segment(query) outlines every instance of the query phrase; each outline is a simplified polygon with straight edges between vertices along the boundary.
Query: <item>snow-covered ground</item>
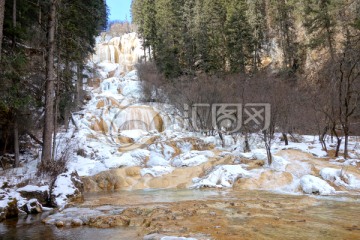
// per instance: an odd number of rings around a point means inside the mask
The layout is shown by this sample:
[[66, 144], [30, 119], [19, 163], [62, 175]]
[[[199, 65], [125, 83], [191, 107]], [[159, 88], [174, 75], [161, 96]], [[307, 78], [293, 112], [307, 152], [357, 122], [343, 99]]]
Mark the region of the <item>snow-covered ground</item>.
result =
[[[184, 127], [184, 123], [171, 106], [163, 104], [145, 103], [141, 101], [141, 84], [135, 70], [127, 71], [132, 66], [124, 66], [105, 60], [100, 56], [95, 63], [88, 63], [93, 67], [98, 65], [98, 74], [101, 80], [100, 84], [90, 84], [85, 86], [90, 97], [81, 111], [73, 114], [74, 122], [67, 131], [61, 130], [57, 136], [57, 157], [66, 156], [68, 160], [68, 171], [58, 177], [51, 191], [57, 206], [62, 207], [66, 205], [69, 196], [80, 190], [75, 186], [76, 180], [71, 180], [71, 173], [76, 172], [81, 177], [92, 176], [108, 170], [129, 167], [140, 167], [141, 177], [161, 178], [173, 173], [177, 169], [189, 169], [204, 166], [204, 171], [189, 181], [193, 183], [190, 188], [212, 187], [221, 188], [230, 188], [240, 179], [251, 186], [250, 189], [270, 189], [287, 193], [328, 195], [346, 191], [359, 194], [360, 186], [360, 138], [352, 137], [349, 144], [350, 158], [346, 160], [342, 158], [332, 158], [328, 156], [315, 136], [298, 136], [302, 140], [298, 143], [291, 142], [287, 147], [280, 139], [280, 135], [276, 135], [274, 144], [272, 146], [273, 160], [272, 164], [267, 164], [267, 155], [260, 135], [252, 134], [249, 138], [251, 152], [244, 152], [244, 136], [225, 136], [225, 147], [222, 147], [222, 142], [218, 136], [205, 136], [199, 133], [188, 132]], [[21, 168], [3, 171], [0, 181], [0, 209], [5, 207], [14, 199], [18, 200], [18, 206], [23, 206], [28, 200], [22, 192], [26, 191], [39, 192], [50, 191], [49, 182], [39, 180], [35, 175], [39, 157], [39, 150], [35, 151], [23, 159]], [[288, 177], [280, 187], [276, 187], [277, 178], [266, 177], [271, 173], [279, 173], [279, 180], [284, 172]], [[232, 160], [218, 164], [215, 162], [230, 156]], [[102, 55], [106, 55], [104, 51], [97, 49]], [[138, 57], [139, 52], [137, 49], [134, 54]], [[328, 143], [331, 149], [331, 140], [327, 139]]]

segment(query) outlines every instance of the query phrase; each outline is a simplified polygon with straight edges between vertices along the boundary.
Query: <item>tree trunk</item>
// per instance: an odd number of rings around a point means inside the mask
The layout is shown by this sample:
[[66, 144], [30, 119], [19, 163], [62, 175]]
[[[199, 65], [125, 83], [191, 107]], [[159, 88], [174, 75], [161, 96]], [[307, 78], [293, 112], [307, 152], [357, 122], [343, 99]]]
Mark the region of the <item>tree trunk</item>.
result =
[[13, 7], [12, 18], [13, 16], [12, 22], [14, 30], [15, 30], [12, 37], [12, 46], [15, 47], [16, 45], [16, 39], [15, 35], [17, 23], [17, 0], [13, 0]]
[[338, 157], [339, 155], [340, 148], [342, 139], [338, 137], [337, 138], [337, 144], [335, 153], [335, 157]]
[[344, 135], [345, 139], [344, 146], [344, 158], [347, 159], [348, 157], [348, 145], [349, 133], [349, 129], [346, 125], [344, 128]]
[[14, 166], [15, 168], [19, 167], [20, 160], [19, 159], [19, 154], [20, 156], [19, 149], [19, 139], [18, 126], [18, 122], [16, 117], [15, 115], [14, 124], [14, 146], [15, 158], [15, 162]]
[[284, 139], [285, 145], [288, 146], [289, 142], [288, 143], [288, 138], [286, 133], [282, 133], [282, 135]]
[[79, 109], [81, 105], [82, 96], [83, 86], [83, 71], [82, 64], [80, 63], [78, 63], [77, 68], [77, 88], [76, 105], [77, 109]]
[[248, 132], [246, 132], [245, 135], [245, 141], [244, 152], [250, 152], [251, 151], [249, 143], [249, 139]]
[[225, 139], [224, 139], [222, 134], [220, 130], [219, 129], [218, 134], [222, 142], [222, 147], [224, 148], [226, 146], [225, 143]]
[[54, 101], [55, 89], [54, 85], [55, 77], [54, 60], [55, 40], [55, 29], [56, 7], [56, 0], [51, 0], [50, 12], [48, 22], [48, 43], [46, 69], [46, 74], [45, 97], [45, 117], [43, 133], [43, 145], [42, 158], [41, 160], [43, 164], [47, 163], [51, 160], [52, 142], [52, 136], [54, 128], [54, 108]]
[[3, 24], [4, 20], [5, 4], [5, 0], [0, 0], [0, 61], [1, 59], [2, 46], [3, 32]]
[[319, 137], [319, 140], [322, 146], [323, 150], [327, 152], [327, 146], [325, 141], [325, 137], [328, 130], [328, 127], [326, 126], [323, 131]]
[[266, 150], [267, 154], [268, 163], [269, 167], [272, 163], [271, 145], [271, 138], [272, 137], [268, 136], [268, 132], [267, 131], [269, 130], [264, 130], [263, 132], [263, 136]]

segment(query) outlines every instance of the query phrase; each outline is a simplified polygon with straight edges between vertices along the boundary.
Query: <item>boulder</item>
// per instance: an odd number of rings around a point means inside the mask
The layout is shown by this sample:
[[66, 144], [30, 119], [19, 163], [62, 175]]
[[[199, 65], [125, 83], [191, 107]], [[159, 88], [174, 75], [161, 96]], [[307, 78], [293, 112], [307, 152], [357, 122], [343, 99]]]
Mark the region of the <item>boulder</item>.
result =
[[28, 214], [33, 214], [42, 213], [43, 209], [42, 210], [42, 206], [37, 199], [30, 199], [27, 203], [19, 208]]
[[13, 201], [9, 201], [5, 207], [0, 207], [0, 222], [4, 220], [9, 218], [13, 218], [18, 216], [19, 212], [17, 205], [17, 200], [15, 199], [11, 200]]
[[21, 197], [28, 199], [37, 199], [40, 204], [44, 205], [48, 204], [49, 200], [49, 190], [48, 186], [44, 186], [40, 187], [31, 185], [27, 185], [27, 186], [20, 188], [19, 188], [16, 190], [19, 194], [20, 192]]
[[84, 202], [84, 195], [83, 197], [84, 190], [84, 185], [76, 171], [72, 172], [69, 172], [61, 174], [56, 179], [54, 184], [51, 189], [50, 202], [52, 206], [63, 208], [68, 202]]

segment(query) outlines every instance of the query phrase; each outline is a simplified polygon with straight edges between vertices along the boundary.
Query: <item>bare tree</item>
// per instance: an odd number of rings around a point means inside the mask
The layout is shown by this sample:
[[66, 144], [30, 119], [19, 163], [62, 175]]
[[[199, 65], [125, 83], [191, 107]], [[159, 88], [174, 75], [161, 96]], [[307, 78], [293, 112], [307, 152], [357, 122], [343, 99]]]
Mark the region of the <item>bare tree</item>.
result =
[[360, 95], [360, 53], [359, 49], [352, 45], [350, 37], [350, 33], [347, 33], [347, 38], [341, 58], [338, 65], [338, 70], [339, 74], [337, 78], [339, 109], [339, 120], [341, 124], [344, 135], [345, 140], [344, 147], [344, 157], [347, 158], [348, 156], [348, 142], [350, 130], [350, 124], [351, 118], [354, 114], [358, 106]]

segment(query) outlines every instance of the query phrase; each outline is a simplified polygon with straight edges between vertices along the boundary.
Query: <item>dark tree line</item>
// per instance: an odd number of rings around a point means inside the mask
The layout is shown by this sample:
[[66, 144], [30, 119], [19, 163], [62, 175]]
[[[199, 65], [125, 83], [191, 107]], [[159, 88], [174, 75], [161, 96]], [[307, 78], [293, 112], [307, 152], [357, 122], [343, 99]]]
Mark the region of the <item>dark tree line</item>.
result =
[[[81, 104], [83, 74], [88, 56], [93, 50], [95, 43], [95, 37], [106, 28], [107, 18], [107, 7], [104, 0], [85, 1], [81, 0], [72, 1], [68, 0], [1, 0], [0, 5], [0, 58], [0, 152], [15, 152], [16, 158], [16, 167], [19, 163], [18, 159], [19, 147], [19, 138], [26, 135], [32, 138], [43, 147], [42, 164], [46, 165], [54, 160], [53, 141], [56, 137], [56, 133], [59, 123], [67, 123], [71, 112]], [[36, 133], [43, 129], [43, 136], [39, 137]]]

